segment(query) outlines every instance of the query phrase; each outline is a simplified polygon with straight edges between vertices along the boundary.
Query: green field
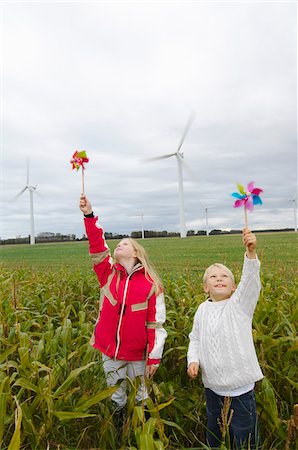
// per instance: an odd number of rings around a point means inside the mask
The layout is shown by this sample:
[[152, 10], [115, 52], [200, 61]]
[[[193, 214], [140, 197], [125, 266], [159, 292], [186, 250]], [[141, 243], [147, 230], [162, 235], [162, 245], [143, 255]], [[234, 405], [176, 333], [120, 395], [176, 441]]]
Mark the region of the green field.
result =
[[[162, 364], [150, 386], [152, 402], [144, 417], [144, 407], [134, 405], [134, 387], [129, 398], [129, 413], [122, 437], [117, 437], [109, 403], [111, 391], [106, 388], [99, 355], [89, 344], [98, 311], [99, 287], [89, 259], [87, 242], [49, 244], [0, 246], [0, 448], [4, 450], [83, 449], [191, 449], [203, 449], [206, 411], [202, 384], [198, 381], [190, 381], [186, 374], [186, 353], [193, 317], [199, 303], [204, 300], [201, 284], [201, 276], [206, 267], [216, 261], [226, 263], [235, 273], [237, 281], [240, 276], [244, 250], [240, 235], [201, 236], [182, 239], [174, 238], [146, 239], [142, 241], [163, 280], [167, 309], [167, 321], [165, 325], [168, 335]], [[259, 233], [258, 237], [258, 253], [262, 263], [262, 291], [254, 316], [254, 338], [258, 356], [265, 378], [256, 385], [257, 405], [264, 450], [295, 449], [294, 435], [290, 437], [291, 416], [297, 399], [297, 325], [298, 319], [297, 296], [297, 233]], [[229, 442], [223, 442], [221, 449], [230, 449]], [[112, 251], [118, 241], [108, 241]]]
[[[214, 235], [208, 236], [189, 237], [185, 239], [175, 238], [146, 239], [140, 241], [147, 251], [156, 268], [162, 272], [182, 271], [186, 269], [202, 271], [208, 265], [215, 261], [220, 261], [228, 265], [237, 266], [242, 262], [241, 258], [244, 251], [241, 240], [241, 235]], [[83, 270], [90, 268], [88, 252], [88, 242], [76, 242], [29, 245], [12, 245], [0, 246], [0, 261], [11, 264], [13, 266], [23, 264], [35, 267], [50, 267], [54, 269], [60, 266], [73, 267]], [[259, 256], [262, 260], [265, 269], [276, 266], [285, 267], [291, 271], [297, 263], [297, 255], [298, 233], [257, 233]], [[119, 241], [111, 240], [107, 243], [112, 252]]]

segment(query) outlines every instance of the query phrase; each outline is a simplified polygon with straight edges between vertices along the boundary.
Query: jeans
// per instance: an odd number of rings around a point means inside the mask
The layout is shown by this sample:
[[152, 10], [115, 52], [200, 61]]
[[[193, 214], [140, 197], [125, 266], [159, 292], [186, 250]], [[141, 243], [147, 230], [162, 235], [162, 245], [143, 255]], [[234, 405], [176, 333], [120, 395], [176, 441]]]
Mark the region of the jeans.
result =
[[[251, 450], [260, 448], [258, 433], [258, 428], [254, 390], [250, 391], [237, 397], [230, 397], [231, 402], [228, 414], [228, 419], [232, 413], [232, 416], [229, 428], [229, 434], [230, 444], [233, 449], [247, 449]], [[206, 439], [209, 446], [215, 448], [220, 447], [222, 436], [219, 423], [221, 420], [221, 414], [224, 402], [224, 397], [218, 395], [211, 390], [207, 388], [205, 388], [207, 416], [207, 434]]]

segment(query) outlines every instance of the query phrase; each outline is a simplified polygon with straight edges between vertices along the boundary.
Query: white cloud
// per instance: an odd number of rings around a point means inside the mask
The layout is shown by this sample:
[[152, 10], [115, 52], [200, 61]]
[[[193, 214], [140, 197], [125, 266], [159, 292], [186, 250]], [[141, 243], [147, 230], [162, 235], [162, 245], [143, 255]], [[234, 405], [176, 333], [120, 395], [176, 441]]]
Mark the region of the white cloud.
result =
[[250, 216], [251, 223], [258, 228], [294, 227], [294, 219], [290, 201], [295, 195], [297, 183], [297, 133], [296, 129], [297, 77], [296, 4], [276, 2], [109, 2], [53, 2], [5, 2], [3, 6], [3, 93], [1, 199], [1, 238], [12, 237], [18, 234], [27, 235], [29, 231], [29, 200], [27, 191], [15, 204], [10, 200], [26, 184], [26, 158], [30, 157], [30, 179], [44, 197], [35, 197], [35, 233], [47, 231], [83, 234], [81, 215], [77, 207], [82, 175], [71, 171], [69, 160], [75, 149], [86, 149], [90, 160], [86, 172], [86, 190], [107, 231], [128, 233], [140, 227], [139, 214], [144, 213], [145, 228], [179, 231], [177, 168], [175, 158], [143, 164], [142, 159], [176, 151], [189, 114], [194, 110], [197, 115], [183, 145], [185, 160], [192, 172], [184, 171], [185, 211], [187, 228], [204, 228], [205, 207], [209, 208], [210, 228], [241, 228], [243, 223], [243, 211], [235, 210], [230, 196], [239, 181], [244, 184], [253, 180], [264, 189], [264, 204]]

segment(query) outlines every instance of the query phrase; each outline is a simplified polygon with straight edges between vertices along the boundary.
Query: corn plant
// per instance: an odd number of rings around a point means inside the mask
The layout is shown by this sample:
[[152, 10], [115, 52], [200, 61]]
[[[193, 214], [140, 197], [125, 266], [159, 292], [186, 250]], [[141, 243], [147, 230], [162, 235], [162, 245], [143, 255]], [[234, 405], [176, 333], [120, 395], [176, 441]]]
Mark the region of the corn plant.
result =
[[[97, 448], [164, 449], [205, 449], [206, 411], [203, 386], [200, 380], [189, 380], [186, 371], [186, 357], [189, 334], [196, 309], [204, 299], [201, 284], [203, 270], [211, 261], [204, 256], [203, 267], [187, 253], [189, 265], [185, 267], [177, 266], [177, 256], [171, 269], [162, 273], [167, 307], [167, 321], [165, 325], [168, 333], [163, 360], [154, 378], [149, 385], [150, 397], [145, 404], [135, 404], [135, 388], [132, 382], [129, 398], [127, 421], [119, 438], [109, 398], [116, 388], [107, 388], [99, 354], [89, 344], [98, 310], [99, 291], [96, 276], [90, 271], [69, 267], [43, 267], [24, 265], [0, 265], [0, 448], [4, 450], [79, 449]], [[263, 450], [295, 449], [292, 414], [297, 398], [296, 368], [298, 364], [297, 349], [297, 284], [293, 262], [294, 258], [287, 248], [289, 264], [264, 264], [262, 272], [262, 292], [253, 319], [254, 339], [259, 360], [265, 377], [256, 387], [256, 396]], [[228, 250], [224, 249], [221, 260], [230, 264], [239, 281], [241, 265], [230, 261]], [[147, 244], [154, 250], [153, 241]], [[195, 241], [186, 241], [193, 246]], [[169, 248], [171, 241], [164, 244]], [[280, 255], [280, 248], [274, 250]]]

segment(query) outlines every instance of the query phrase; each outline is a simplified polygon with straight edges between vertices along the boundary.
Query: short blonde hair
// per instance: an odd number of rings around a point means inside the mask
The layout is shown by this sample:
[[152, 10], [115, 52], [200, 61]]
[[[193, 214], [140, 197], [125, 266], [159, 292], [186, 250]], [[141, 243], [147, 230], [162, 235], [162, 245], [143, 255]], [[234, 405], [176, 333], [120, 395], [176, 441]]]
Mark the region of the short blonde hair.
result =
[[235, 282], [234, 276], [232, 272], [229, 268], [224, 265], [220, 263], [215, 263], [211, 265], [206, 269], [206, 270], [203, 276], [203, 284], [205, 284], [209, 273], [214, 267], [217, 267], [222, 270], [226, 272], [232, 280], [234, 284]]

